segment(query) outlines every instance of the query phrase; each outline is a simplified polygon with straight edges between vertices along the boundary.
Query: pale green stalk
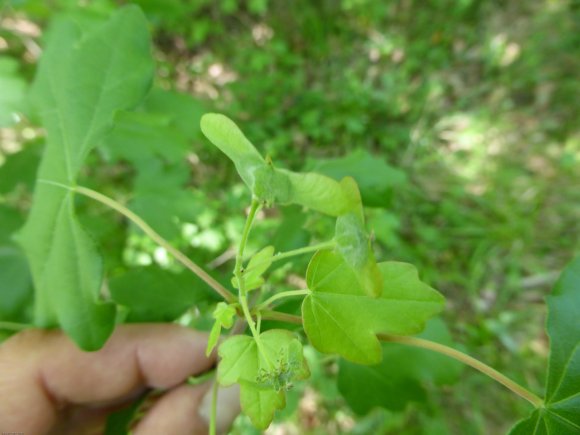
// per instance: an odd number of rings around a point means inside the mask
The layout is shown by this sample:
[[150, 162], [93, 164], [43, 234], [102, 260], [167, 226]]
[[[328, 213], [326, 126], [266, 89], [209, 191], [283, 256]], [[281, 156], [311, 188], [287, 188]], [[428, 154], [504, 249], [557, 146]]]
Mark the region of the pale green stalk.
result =
[[280, 292], [272, 296], [257, 306], [254, 310], [258, 312], [266, 308], [273, 302], [277, 300], [289, 297], [300, 296], [304, 296], [310, 293], [310, 289], [300, 289], [298, 290], [292, 290]]
[[244, 275], [242, 271], [243, 263], [243, 258], [244, 252], [254, 219], [260, 207], [260, 202], [254, 198], [251, 205], [250, 211], [246, 220], [236, 258], [234, 270], [234, 275], [237, 281], [238, 287], [238, 298], [242, 311], [257, 345], [258, 350], [262, 355], [267, 364], [269, 363], [266, 353], [263, 348], [260, 338], [259, 333], [256, 328], [256, 325], [252, 317], [248, 306], [247, 293], [245, 287], [245, 282]]
[[277, 253], [270, 259], [262, 261], [255, 263], [252, 267], [245, 270], [246, 273], [255, 269], [265, 264], [269, 264], [278, 261], [288, 258], [324, 249], [331, 249], [336, 246], [336, 242], [333, 240], [324, 242], [314, 245], [296, 249], [281, 253]]
[[299, 316], [281, 312], [269, 310], [261, 310], [261, 315], [262, 319], [272, 320], [279, 321], [296, 324], [298, 325], [302, 325], [302, 318]]
[[258, 333], [261, 333], [261, 319], [262, 321], [261, 313], [259, 312], [256, 313], [256, 317], [257, 329]]
[[470, 366], [493, 379], [538, 408], [544, 406], [544, 402], [541, 398], [515, 382], [496, 370], [480, 361], [453, 348], [434, 342], [416, 337], [404, 336], [399, 336], [384, 334], [377, 334], [380, 341], [398, 343], [431, 350], [445, 355]]
[[127, 218], [140, 228], [143, 232], [158, 244], [164, 248], [171, 254], [181, 263], [195, 274], [218, 293], [229, 303], [235, 302], [233, 295], [211, 276], [179, 250], [174, 247], [154, 230], [141, 218], [133, 212], [118, 202], [96, 191], [80, 186], [73, 187], [47, 180], [38, 180], [41, 182], [58, 186], [81, 194], [97, 201], [115, 210]]
[[217, 411], [218, 384], [217, 379], [215, 379], [212, 388], [212, 393], [211, 412], [209, 426], [209, 435], [216, 435]]

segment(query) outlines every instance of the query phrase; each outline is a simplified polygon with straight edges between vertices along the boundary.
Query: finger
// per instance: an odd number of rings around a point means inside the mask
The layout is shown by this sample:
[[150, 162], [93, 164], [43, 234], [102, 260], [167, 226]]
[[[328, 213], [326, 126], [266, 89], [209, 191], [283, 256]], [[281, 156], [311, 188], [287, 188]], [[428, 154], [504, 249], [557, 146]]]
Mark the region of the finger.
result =
[[205, 434], [209, 430], [206, 422], [198, 415], [198, 409], [209, 386], [206, 384], [196, 386], [182, 385], [164, 394], [148, 411], [146, 415], [133, 430], [133, 435], [156, 435], [163, 433], [178, 435]]
[[67, 404], [108, 404], [122, 399], [144, 386], [159, 388], [168, 388], [183, 382], [189, 375], [201, 373], [211, 367], [213, 361], [205, 357], [206, 335], [175, 325], [125, 325], [118, 328], [104, 347], [96, 352], [82, 352], [61, 332], [31, 330], [16, 335], [0, 346], [0, 420], [5, 426], [29, 433], [41, 433], [56, 422], [59, 410]]
[[[240, 388], [238, 384], [235, 384], [231, 386], [218, 388], [216, 420], [216, 431], [220, 434], [226, 433], [241, 410], [240, 401]], [[205, 395], [199, 408], [199, 414], [205, 421], [208, 425], [211, 418], [212, 402], [212, 392], [211, 388]]]

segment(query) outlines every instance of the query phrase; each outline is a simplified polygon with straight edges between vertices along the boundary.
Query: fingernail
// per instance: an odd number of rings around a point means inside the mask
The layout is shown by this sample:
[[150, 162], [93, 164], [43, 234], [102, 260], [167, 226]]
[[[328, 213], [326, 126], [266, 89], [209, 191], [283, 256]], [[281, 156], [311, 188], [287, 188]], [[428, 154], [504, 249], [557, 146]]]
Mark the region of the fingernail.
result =
[[[220, 434], [226, 433], [236, 417], [240, 412], [240, 400], [239, 385], [235, 384], [228, 387], [218, 387], [217, 404], [216, 431]], [[211, 386], [202, 400], [199, 410], [200, 417], [207, 423], [208, 427], [211, 418], [212, 400], [212, 389]]]

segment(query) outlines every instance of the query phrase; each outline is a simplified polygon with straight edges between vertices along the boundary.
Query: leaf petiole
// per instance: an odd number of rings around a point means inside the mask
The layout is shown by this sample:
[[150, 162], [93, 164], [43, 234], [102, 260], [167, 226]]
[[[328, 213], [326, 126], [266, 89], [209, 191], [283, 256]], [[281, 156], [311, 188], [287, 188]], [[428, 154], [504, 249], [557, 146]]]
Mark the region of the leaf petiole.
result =
[[325, 249], [331, 249], [335, 247], [336, 243], [334, 239], [329, 241], [320, 243], [315, 245], [309, 246], [275, 254], [271, 259], [264, 261], [256, 262], [252, 267], [245, 270], [244, 273], [247, 273], [265, 264], [271, 263], [295, 256], [296, 256]]
[[410, 336], [400, 336], [385, 334], [378, 334], [378, 339], [384, 342], [398, 343], [426, 349], [434, 351], [442, 354], [468, 365], [486, 375], [503, 385], [517, 395], [528, 401], [537, 408], [544, 407], [544, 401], [538, 396], [515, 382], [496, 370], [480, 361], [470, 356], [450, 347], [432, 341]]
[[199, 266], [191, 260], [183, 253], [174, 247], [154, 230], [140, 217], [126, 207], [114, 200], [96, 191], [80, 186], [69, 186], [49, 180], [37, 180], [43, 183], [53, 185], [81, 194], [97, 201], [115, 210], [127, 218], [140, 228], [144, 233], [170, 253], [181, 263], [195, 274], [225, 299], [229, 303], [236, 301], [233, 295]]
[[262, 319], [267, 320], [279, 321], [283, 322], [296, 324], [301, 325], [303, 324], [301, 316], [298, 316], [286, 313], [270, 310], [262, 310], [260, 313]]
[[257, 306], [254, 310], [259, 312], [266, 308], [273, 302], [280, 299], [297, 296], [305, 296], [310, 293], [310, 289], [301, 289], [297, 290], [293, 290], [280, 292], [272, 296]]

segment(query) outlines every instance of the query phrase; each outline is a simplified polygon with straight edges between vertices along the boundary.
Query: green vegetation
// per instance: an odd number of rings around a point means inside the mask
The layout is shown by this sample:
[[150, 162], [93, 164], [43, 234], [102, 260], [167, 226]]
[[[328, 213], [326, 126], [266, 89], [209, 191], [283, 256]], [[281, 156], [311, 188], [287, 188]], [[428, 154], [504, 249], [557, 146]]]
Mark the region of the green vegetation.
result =
[[[141, 0], [126, 8], [111, 0], [81, 2], [7, 0], [0, 7], [0, 317], [3, 337], [28, 325], [63, 328], [84, 350], [99, 349], [117, 322], [175, 322], [212, 332], [208, 352], [245, 320], [249, 333], [231, 336], [219, 346], [220, 363], [216, 375], [221, 385], [241, 383], [243, 412], [231, 431], [246, 434], [270, 424], [298, 433], [419, 434], [505, 433], [520, 419], [512, 434], [579, 432], [580, 262], [571, 260], [580, 249], [580, 140], [577, 72], [580, 68], [580, 8], [571, 1], [489, 2], [475, 0], [386, 2], [363, 0], [281, 2], [273, 0]], [[475, 367], [505, 385], [506, 389], [456, 361]], [[547, 337], [543, 332], [547, 306]]]

